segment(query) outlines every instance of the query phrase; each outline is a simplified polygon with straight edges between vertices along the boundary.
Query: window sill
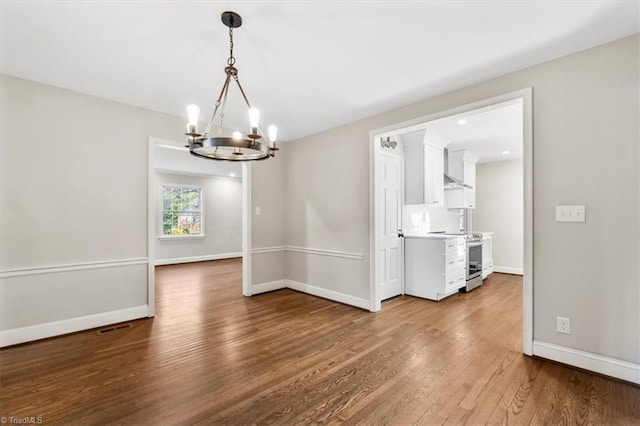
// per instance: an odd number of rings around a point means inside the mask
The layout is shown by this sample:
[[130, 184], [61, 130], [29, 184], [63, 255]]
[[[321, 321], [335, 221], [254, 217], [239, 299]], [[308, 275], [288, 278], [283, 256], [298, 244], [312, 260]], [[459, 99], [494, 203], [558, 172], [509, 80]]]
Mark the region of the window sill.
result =
[[167, 241], [191, 240], [196, 239], [204, 239], [206, 235], [163, 235], [157, 238], [160, 240]]

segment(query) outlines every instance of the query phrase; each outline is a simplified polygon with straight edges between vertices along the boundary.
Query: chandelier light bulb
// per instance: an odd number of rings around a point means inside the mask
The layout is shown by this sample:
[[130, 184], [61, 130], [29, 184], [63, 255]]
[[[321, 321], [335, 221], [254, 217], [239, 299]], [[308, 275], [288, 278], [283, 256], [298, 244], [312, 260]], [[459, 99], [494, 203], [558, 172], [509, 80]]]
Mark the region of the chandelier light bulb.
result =
[[277, 130], [278, 132], [277, 126], [273, 125], [269, 125], [267, 130], [268, 134], [269, 141], [272, 142], [276, 142], [277, 136]]
[[232, 134], [232, 138], [235, 140], [242, 140], [242, 133], [238, 131], [234, 131]]
[[197, 105], [193, 104], [192, 104], [187, 107], [187, 112], [189, 124], [197, 125], [197, 124], [199, 120], [200, 109]]
[[257, 129], [259, 125], [260, 113], [259, 109], [255, 107], [251, 107], [250, 109], [249, 107], [249, 115], [250, 127], [253, 129]]

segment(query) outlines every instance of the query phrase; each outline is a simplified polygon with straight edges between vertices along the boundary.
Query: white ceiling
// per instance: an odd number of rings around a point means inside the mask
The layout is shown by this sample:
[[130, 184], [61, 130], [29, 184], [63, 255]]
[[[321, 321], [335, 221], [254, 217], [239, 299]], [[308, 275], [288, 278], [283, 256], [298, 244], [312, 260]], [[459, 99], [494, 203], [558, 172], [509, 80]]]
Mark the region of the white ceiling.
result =
[[[533, 65], [635, 33], [640, 30], [638, 1], [464, 1], [448, 2], [370, 1], [285, 1], [219, 2], [191, 1], [45, 1], [1, 1], [0, 72], [185, 117], [188, 103], [197, 103], [208, 115], [222, 83], [228, 50], [227, 28], [220, 23], [220, 12], [231, 9], [243, 16], [243, 26], [235, 31], [235, 52], [240, 78], [251, 102], [262, 110], [263, 124], [277, 123], [282, 140], [293, 139]], [[244, 115], [234, 115], [231, 103], [226, 127], [243, 127], [247, 121]]]
[[[449, 151], [468, 150], [478, 157], [481, 163], [523, 158], [523, 111], [522, 100], [515, 100], [469, 112], [433, 121], [427, 124], [427, 132], [435, 133], [448, 141], [447, 147]], [[465, 124], [459, 124], [463, 119]], [[506, 150], [509, 153], [503, 154]]]

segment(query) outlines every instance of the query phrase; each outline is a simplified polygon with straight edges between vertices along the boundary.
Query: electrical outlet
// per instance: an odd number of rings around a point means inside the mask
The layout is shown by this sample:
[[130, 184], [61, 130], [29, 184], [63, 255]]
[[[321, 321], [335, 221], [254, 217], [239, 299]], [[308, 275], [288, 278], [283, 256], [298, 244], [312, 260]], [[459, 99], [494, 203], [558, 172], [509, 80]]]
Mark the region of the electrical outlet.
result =
[[565, 334], [571, 334], [571, 331], [570, 318], [557, 316], [557, 332]]
[[255, 209], [255, 214], [258, 216], [262, 215], [261, 214], [261, 207], [257, 206]]

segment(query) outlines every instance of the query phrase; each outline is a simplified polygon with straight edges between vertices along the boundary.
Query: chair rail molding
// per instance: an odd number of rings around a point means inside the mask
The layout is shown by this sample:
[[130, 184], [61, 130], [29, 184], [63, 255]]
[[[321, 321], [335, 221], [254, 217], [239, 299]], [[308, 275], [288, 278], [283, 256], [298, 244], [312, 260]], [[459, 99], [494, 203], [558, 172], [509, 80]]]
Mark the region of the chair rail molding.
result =
[[0, 270], [0, 279], [10, 278], [14, 277], [35, 275], [56, 273], [105, 268], [128, 266], [146, 264], [148, 263], [148, 258], [133, 258], [131, 259], [126, 259], [88, 262], [68, 264], [57, 265], [37, 266], [25, 268], [20, 268]]
[[358, 260], [364, 260], [364, 253], [339, 251], [297, 246], [274, 246], [272, 247], [257, 248], [252, 250], [252, 254], [257, 254], [286, 251], [334, 257]]

